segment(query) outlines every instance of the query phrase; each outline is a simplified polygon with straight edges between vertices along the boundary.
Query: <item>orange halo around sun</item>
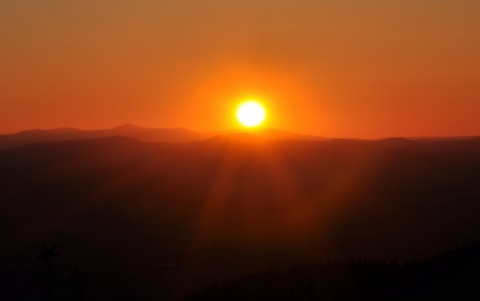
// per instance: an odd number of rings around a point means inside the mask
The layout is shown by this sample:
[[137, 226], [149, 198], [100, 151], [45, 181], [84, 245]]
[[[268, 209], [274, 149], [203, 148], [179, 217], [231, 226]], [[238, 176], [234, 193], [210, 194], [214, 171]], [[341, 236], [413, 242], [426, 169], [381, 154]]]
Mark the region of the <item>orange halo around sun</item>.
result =
[[253, 100], [249, 100], [240, 104], [236, 112], [236, 116], [238, 121], [244, 126], [249, 127], [255, 127], [260, 125], [265, 120], [266, 114], [265, 109], [262, 104], [257, 101]]

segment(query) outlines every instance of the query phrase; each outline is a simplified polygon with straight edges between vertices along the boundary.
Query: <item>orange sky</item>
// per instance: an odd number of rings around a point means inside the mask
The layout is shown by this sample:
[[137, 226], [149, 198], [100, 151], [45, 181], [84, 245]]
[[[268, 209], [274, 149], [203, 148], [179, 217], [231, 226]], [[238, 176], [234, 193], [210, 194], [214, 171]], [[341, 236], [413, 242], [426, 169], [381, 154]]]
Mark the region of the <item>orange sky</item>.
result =
[[236, 125], [233, 110], [242, 98], [258, 98], [269, 108], [269, 118], [265, 126], [330, 137], [440, 136], [480, 135], [480, 0], [405, 0], [401, 1], [311, 0], [194, 0], [130, 1], [108, 0], [74, 1], [52, 0], [5, 0], [0, 2], [0, 134], [31, 128], [75, 127], [85, 129], [113, 127], [125, 123], [151, 127], [184, 127], [200, 131], [233, 129]]

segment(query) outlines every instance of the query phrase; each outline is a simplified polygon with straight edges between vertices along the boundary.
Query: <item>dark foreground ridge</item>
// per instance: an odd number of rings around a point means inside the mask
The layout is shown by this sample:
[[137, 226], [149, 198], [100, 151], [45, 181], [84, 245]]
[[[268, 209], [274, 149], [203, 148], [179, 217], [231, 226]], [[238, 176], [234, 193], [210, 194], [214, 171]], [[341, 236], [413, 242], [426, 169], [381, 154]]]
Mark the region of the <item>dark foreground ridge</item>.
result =
[[[274, 292], [287, 298], [309, 283], [305, 278], [290, 281], [289, 274], [304, 270], [315, 275], [307, 295], [318, 294], [323, 284], [326, 293], [338, 283], [339, 291], [362, 292], [382, 279], [361, 264], [334, 264], [332, 273], [321, 272], [324, 267], [316, 265], [293, 269], [305, 262], [351, 262], [362, 260], [386, 273], [385, 294], [398, 289], [399, 295], [408, 300], [418, 281], [426, 288], [441, 286], [458, 292], [455, 278], [439, 278], [444, 265], [432, 264], [438, 274], [427, 272], [431, 261], [409, 267], [387, 266], [373, 262], [377, 259], [402, 262], [428, 258], [463, 245], [477, 245], [480, 241], [480, 139], [428, 140], [391, 139], [374, 141], [337, 140], [317, 141], [270, 140], [250, 135], [234, 134], [201, 141], [178, 143], [143, 142], [131, 137], [110, 137], [69, 141], [43, 142], [0, 151], [0, 300], [37, 300], [42, 296], [51, 296], [51, 300], [73, 300], [72, 291], [86, 300], [168, 300], [246, 275], [254, 275], [263, 271], [289, 271], [284, 273], [271, 272], [272, 278], [259, 287], [268, 292], [269, 281], [282, 288]], [[40, 252], [52, 249], [61, 256], [43, 256], [44, 260], [35, 260]], [[453, 261], [452, 266], [462, 267], [461, 261]], [[408, 281], [395, 281], [402, 274]]]
[[367, 301], [406, 300], [479, 300], [480, 292], [478, 284], [480, 268], [480, 244], [448, 252], [430, 259], [422, 261], [414, 261], [401, 264], [383, 261], [332, 262], [321, 264], [306, 264], [294, 268], [258, 273], [207, 288], [197, 293], [186, 296], [180, 301], [199, 301], [230, 300], [235, 301], [286, 300], [307, 301], [311, 300], [334, 301], [347, 301], [363, 300]]

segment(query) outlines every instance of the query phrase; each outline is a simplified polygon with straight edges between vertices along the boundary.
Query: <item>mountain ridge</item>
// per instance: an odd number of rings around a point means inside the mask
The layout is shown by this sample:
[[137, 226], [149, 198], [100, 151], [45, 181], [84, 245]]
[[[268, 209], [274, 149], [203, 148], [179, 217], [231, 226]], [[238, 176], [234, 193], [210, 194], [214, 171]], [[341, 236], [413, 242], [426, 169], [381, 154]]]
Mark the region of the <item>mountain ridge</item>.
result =
[[[89, 289], [89, 299], [105, 300], [104, 294], [120, 296], [114, 287], [119, 280], [144, 300], [174, 300], [167, 295], [198, 290], [202, 287], [259, 271], [276, 270], [322, 260], [396, 259], [401, 261], [426, 258], [457, 246], [475, 244], [480, 241], [479, 205], [480, 189], [480, 139], [453, 141], [415, 141], [406, 139], [362, 140], [335, 139], [324, 141], [271, 141], [249, 134], [240, 133], [214, 139], [183, 143], [144, 142], [126, 137], [109, 137], [86, 140], [45, 142], [0, 151], [0, 229], [3, 233], [1, 258], [18, 258], [19, 254], [29, 254], [22, 258], [36, 272], [40, 266], [29, 257], [36, 253], [34, 243], [42, 240], [59, 245], [61, 253], [71, 257], [89, 276], [89, 283], [109, 283]], [[192, 275], [193, 283], [183, 283], [179, 291], [172, 291], [178, 280]], [[11, 274], [0, 268], [0, 279], [11, 279]], [[31, 276], [40, 286], [42, 277]], [[161, 292], [163, 297], [151, 297]], [[16, 272], [24, 273], [20, 266]]]
[[4, 135], [0, 135], [0, 149], [10, 149], [38, 142], [57, 141], [79, 140], [121, 136], [132, 138], [145, 142], [157, 142], [180, 143], [199, 141], [209, 139], [216, 136], [224, 136], [235, 135], [239, 133], [248, 133], [272, 140], [311, 140], [313, 141], [326, 140], [326, 138], [316, 136], [299, 134], [276, 129], [261, 129], [253, 131], [244, 130], [240, 130], [221, 132], [198, 132], [181, 127], [171, 128], [152, 128], [142, 127], [130, 124], [125, 124], [109, 129], [87, 130], [83, 130], [72, 128], [61, 128], [45, 130], [37, 129], [27, 130], [12, 134]]

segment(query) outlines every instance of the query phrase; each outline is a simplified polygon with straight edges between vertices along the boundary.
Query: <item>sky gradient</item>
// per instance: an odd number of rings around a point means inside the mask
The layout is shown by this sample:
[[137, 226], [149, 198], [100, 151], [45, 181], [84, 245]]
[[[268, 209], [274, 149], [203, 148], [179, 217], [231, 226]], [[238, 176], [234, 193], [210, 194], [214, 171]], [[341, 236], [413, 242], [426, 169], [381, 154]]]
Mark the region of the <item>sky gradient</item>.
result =
[[268, 108], [267, 127], [330, 137], [377, 138], [391, 136], [453, 136], [480, 135], [480, 0], [405, 0], [401, 1], [311, 0], [231, 0], [140, 1], [112, 0], [73, 1], [53, 0], [0, 0], [0, 135], [31, 128], [75, 127], [84, 129], [107, 128], [127, 123], [150, 127], [183, 127], [200, 131], [221, 131], [237, 127], [234, 109], [243, 98], [256, 98]]

